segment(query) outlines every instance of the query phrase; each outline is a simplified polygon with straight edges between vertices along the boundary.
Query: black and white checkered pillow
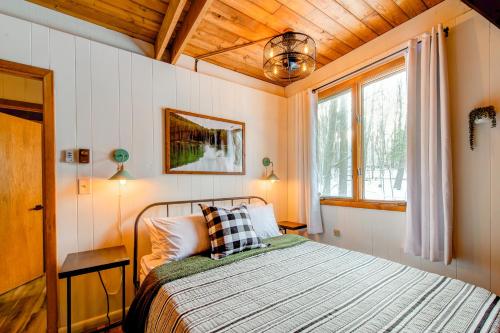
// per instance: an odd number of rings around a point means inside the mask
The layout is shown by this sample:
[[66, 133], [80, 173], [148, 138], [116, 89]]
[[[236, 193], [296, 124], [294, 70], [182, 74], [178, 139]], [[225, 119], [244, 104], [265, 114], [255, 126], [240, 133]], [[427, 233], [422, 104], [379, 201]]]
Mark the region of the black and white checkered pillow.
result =
[[237, 208], [228, 209], [210, 206], [203, 204], [199, 204], [208, 224], [208, 231], [211, 243], [211, 259], [220, 259], [234, 253], [240, 252], [247, 249], [253, 249], [268, 246], [262, 243], [261, 239], [256, 234], [252, 226], [247, 208], [243, 205]]

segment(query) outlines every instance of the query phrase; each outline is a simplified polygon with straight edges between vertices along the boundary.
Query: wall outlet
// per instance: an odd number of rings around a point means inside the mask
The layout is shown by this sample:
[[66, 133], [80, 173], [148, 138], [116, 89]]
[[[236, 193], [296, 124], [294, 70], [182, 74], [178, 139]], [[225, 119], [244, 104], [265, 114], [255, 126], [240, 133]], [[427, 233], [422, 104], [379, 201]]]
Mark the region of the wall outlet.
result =
[[340, 237], [341, 235], [341, 233], [339, 229], [335, 229], [334, 228], [333, 233], [335, 237]]
[[78, 179], [78, 194], [85, 195], [85, 194], [89, 194], [91, 193], [90, 184], [90, 178], [86, 177], [87, 178], [82, 178]]

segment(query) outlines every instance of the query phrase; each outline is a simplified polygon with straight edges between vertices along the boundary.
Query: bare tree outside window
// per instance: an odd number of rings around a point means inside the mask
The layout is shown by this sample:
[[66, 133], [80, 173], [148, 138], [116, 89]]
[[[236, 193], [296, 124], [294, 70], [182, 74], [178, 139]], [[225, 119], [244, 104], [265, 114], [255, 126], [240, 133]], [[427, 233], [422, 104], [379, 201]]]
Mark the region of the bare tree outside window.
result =
[[321, 101], [318, 106], [318, 138], [319, 182], [321, 196], [351, 198], [352, 196], [352, 120], [352, 92], [348, 90]]
[[400, 71], [362, 86], [362, 126], [363, 176], [364, 199], [391, 201], [406, 201], [406, 71]]

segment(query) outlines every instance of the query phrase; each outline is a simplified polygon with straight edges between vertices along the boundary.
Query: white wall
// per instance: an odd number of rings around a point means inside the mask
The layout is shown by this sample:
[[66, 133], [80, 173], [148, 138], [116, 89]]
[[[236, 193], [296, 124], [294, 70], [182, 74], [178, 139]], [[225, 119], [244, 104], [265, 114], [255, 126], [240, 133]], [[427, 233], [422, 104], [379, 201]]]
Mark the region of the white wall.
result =
[[[57, 156], [65, 149], [90, 148], [92, 153], [92, 164], [70, 164], [57, 161], [57, 214], [58, 262], [60, 266], [68, 253], [122, 244], [119, 227], [123, 228], [123, 241], [132, 255], [132, 233], [133, 221], [139, 210], [151, 202], [212, 197], [247, 195], [260, 195], [274, 203], [278, 217], [286, 217], [286, 149], [280, 149], [286, 146], [286, 99], [281, 97], [156, 61], [149, 58], [32, 23], [0, 14], [0, 58], [54, 70], [55, 81], [56, 142]], [[247, 174], [243, 176], [163, 175], [164, 138], [162, 110], [168, 107], [242, 121], [246, 122], [246, 138]], [[76, 322], [103, 315], [105, 311], [105, 299], [96, 275], [74, 278], [73, 301], [73, 317]], [[110, 157], [111, 151], [120, 147], [127, 149], [132, 156], [126, 167], [139, 180], [131, 181], [122, 189], [116, 182], [106, 180], [117, 170]], [[284, 180], [272, 186], [261, 180], [263, 170], [261, 159], [268, 155], [275, 163], [277, 174]], [[92, 195], [77, 195], [77, 181], [78, 177], [92, 177]], [[104, 276], [110, 291], [117, 291], [120, 276], [118, 272], [108, 272]], [[65, 285], [62, 281], [59, 288], [60, 306], [60, 325], [65, 326]], [[132, 298], [131, 270], [129, 266], [127, 277], [128, 303]], [[119, 308], [120, 300], [119, 294], [111, 297], [112, 310]]]
[[[208, 75], [226, 80], [271, 93], [280, 96], [285, 96], [285, 88], [281, 86], [265, 81], [231, 70], [224, 68], [202, 60], [200, 60], [197, 67], [197, 71]], [[182, 54], [176, 64], [176, 66], [182, 67], [190, 70], [194, 70], [195, 62], [195, 58]]]
[[500, 30], [472, 10], [450, 22], [452, 29], [448, 46], [450, 53], [449, 61], [452, 122], [454, 175], [455, 217], [454, 247], [457, 257], [457, 277], [491, 289], [500, 295], [500, 197], [499, 193], [500, 177], [497, 172], [500, 167], [500, 137], [499, 128], [491, 129], [489, 124], [478, 125], [475, 132], [477, 146], [472, 152], [469, 148], [468, 137], [468, 113], [475, 107], [494, 105], [498, 113], [500, 109]]
[[[288, 96], [309, 87], [313, 87], [358, 68], [402, 46], [402, 41], [409, 39], [439, 23], [443, 23], [451, 28], [447, 39], [449, 66], [450, 96], [451, 100], [454, 177], [454, 244], [455, 260], [448, 266], [405, 255], [402, 250], [405, 228], [405, 213], [327, 206], [322, 206], [325, 233], [317, 238], [321, 241], [379, 256], [476, 284], [500, 294], [500, 185], [500, 128], [490, 129], [488, 124], [477, 126], [477, 147], [472, 153], [468, 145], [468, 114], [473, 108], [492, 104], [500, 111], [500, 30], [457, 0], [446, 0], [441, 4], [370, 42], [347, 55], [315, 72], [315, 76], [293, 84], [285, 89]], [[293, 199], [293, 168], [291, 164], [296, 157], [289, 153], [289, 217], [293, 218], [295, 214]], [[341, 230], [341, 237], [333, 237], [333, 228]]]

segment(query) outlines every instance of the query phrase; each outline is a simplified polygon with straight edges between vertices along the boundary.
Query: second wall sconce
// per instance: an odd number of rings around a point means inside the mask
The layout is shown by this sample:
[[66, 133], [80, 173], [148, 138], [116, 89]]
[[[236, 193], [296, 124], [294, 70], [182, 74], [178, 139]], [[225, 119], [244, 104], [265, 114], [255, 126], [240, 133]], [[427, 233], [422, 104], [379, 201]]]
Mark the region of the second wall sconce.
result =
[[[262, 161], [263, 166], [266, 168], [265, 177], [266, 180], [268, 180], [273, 183], [279, 181], [279, 179], [275, 173], [274, 172], [274, 166], [272, 161], [267, 157], [264, 157]], [[267, 169], [270, 165], [271, 167], [271, 171], [268, 175], [267, 170]]]
[[127, 180], [132, 180], [136, 179], [127, 172], [124, 167], [124, 163], [129, 159], [129, 154], [126, 150], [122, 149], [116, 149], [113, 153], [113, 157], [114, 161], [118, 163], [117, 171], [114, 175], [109, 178], [109, 180], [118, 180], [122, 185], [126, 184]]

